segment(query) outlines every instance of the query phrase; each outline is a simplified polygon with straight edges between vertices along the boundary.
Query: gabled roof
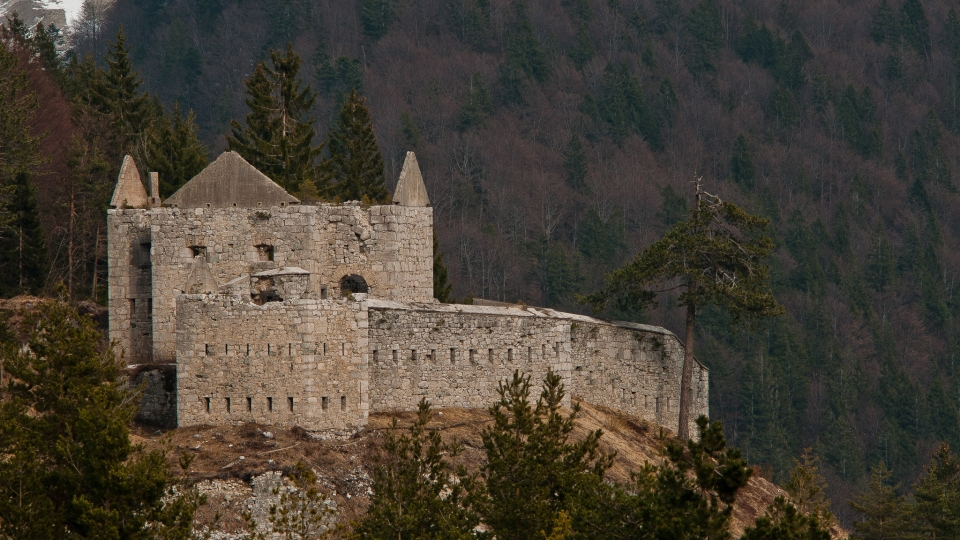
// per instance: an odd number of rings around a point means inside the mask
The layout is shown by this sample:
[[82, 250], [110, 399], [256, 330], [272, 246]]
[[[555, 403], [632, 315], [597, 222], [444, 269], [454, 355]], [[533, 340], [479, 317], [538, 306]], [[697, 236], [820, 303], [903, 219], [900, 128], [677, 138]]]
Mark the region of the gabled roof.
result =
[[147, 193], [142, 183], [138, 169], [134, 160], [131, 156], [126, 155], [123, 160], [116, 188], [112, 198], [109, 205], [114, 208], [125, 207], [135, 208], [148, 206], [149, 200]]
[[408, 151], [399, 178], [393, 199], [394, 204], [405, 206], [422, 207], [429, 206], [430, 203], [419, 166], [414, 152]]
[[221, 155], [164, 202], [165, 206], [185, 208], [213, 208], [240, 207], [249, 208], [279, 206], [299, 204], [299, 200], [288, 193], [281, 187], [246, 161], [237, 152], [229, 151]]

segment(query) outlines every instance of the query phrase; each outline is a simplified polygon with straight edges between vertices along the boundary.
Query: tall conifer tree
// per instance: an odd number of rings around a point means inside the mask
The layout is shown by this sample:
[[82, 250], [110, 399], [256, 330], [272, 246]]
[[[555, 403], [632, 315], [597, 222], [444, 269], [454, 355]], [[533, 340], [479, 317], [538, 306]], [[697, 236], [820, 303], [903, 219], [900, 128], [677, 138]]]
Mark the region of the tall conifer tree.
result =
[[332, 195], [340, 200], [362, 200], [374, 204], [388, 204], [391, 196], [386, 187], [384, 164], [374, 133], [372, 120], [364, 99], [353, 90], [341, 109], [338, 120], [329, 133], [327, 143], [330, 157], [322, 163], [323, 179], [324, 185], [333, 183], [330, 189]]
[[151, 113], [148, 95], [140, 91], [143, 81], [133, 67], [125, 41], [125, 37], [122, 28], [118, 31], [116, 41], [111, 44], [105, 56], [107, 69], [98, 80], [98, 84], [93, 88], [92, 103], [99, 111], [110, 116], [121, 137], [129, 144], [136, 137], [144, 132], [146, 126], [149, 122]]
[[204, 168], [208, 161], [207, 150], [198, 139], [194, 113], [191, 111], [184, 117], [177, 102], [168, 116], [164, 115], [153, 127], [150, 134], [146, 159], [147, 170], [159, 172], [161, 197], [168, 197]]
[[309, 84], [304, 85], [299, 76], [301, 59], [293, 50], [292, 44], [288, 44], [285, 53], [275, 50], [270, 50], [271, 68], [263, 62], [258, 63], [254, 73], [245, 83], [248, 97], [246, 103], [250, 110], [246, 117], [246, 127], [236, 121], [231, 122], [231, 135], [227, 136], [228, 148], [237, 152], [258, 169], [290, 192], [298, 192], [304, 182], [315, 182], [317, 177], [316, 161], [322, 150], [322, 146], [313, 146], [314, 128], [314, 119], [307, 116], [316, 98], [316, 94]]
[[40, 222], [39, 208], [35, 190], [30, 181], [30, 175], [25, 172], [19, 172], [15, 178], [12, 192], [4, 208], [5, 213], [10, 221], [0, 232], [0, 290], [4, 296], [14, 296], [18, 294], [38, 294], [46, 283], [49, 267], [44, 235]]

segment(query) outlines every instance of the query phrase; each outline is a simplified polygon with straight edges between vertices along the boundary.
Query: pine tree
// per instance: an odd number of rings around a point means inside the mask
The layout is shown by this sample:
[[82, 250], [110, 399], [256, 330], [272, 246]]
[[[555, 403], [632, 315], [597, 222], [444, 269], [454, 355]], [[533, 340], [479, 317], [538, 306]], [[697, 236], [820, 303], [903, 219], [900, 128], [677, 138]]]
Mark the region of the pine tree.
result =
[[592, 490], [602, 483], [605, 472], [612, 464], [612, 457], [599, 450], [600, 431], [591, 432], [577, 442], [569, 441], [580, 406], [574, 405], [569, 415], [561, 414], [565, 391], [559, 375], [551, 371], [546, 375], [542, 392], [533, 407], [530, 398], [530, 377], [515, 372], [512, 379], [500, 383], [498, 388], [499, 400], [490, 409], [494, 425], [484, 429], [481, 435], [487, 459], [480, 476], [486, 483], [486, 499], [480, 503], [482, 520], [497, 538], [519, 540], [539, 537], [552, 531], [561, 510], [573, 515], [578, 509], [578, 495], [585, 490]]
[[434, 234], [433, 245], [433, 255], [434, 259], [433, 268], [434, 294], [434, 298], [442, 303], [450, 303], [454, 300], [451, 296], [452, 285], [449, 281], [448, 272], [443, 260], [443, 253], [440, 248], [439, 242], [436, 234]]
[[568, 54], [569, 57], [576, 67], [581, 70], [595, 55], [595, 51], [592, 40], [586, 24], [581, 23], [574, 37], [574, 42]]
[[632, 262], [605, 277], [605, 287], [598, 292], [579, 299], [599, 311], [612, 301], [621, 307], [636, 309], [655, 303], [657, 285], [682, 279], [684, 291], [677, 300], [678, 305], [686, 307], [686, 327], [685, 350], [680, 395], [678, 438], [689, 439], [690, 410], [692, 402], [692, 383], [695, 328], [697, 311], [708, 305], [717, 305], [731, 314], [734, 321], [780, 315], [784, 309], [776, 302], [768, 283], [769, 267], [767, 261], [774, 247], [773, 242], [764, 234], [770, 220], [749, 214], [734, 204], [704, 192], [698, 182], [695, 205], [688, 219], [677, 224], [660, 239], [642, 250]]
[[359, 14], [364, 34], [375, 41], [383, 37], [388, 31], [398, 14], [398, 6], [396, 0], [362, 0], [359, 4]]
[[588, 172], [588, 163], [584, 147], [579, 136], [573, 132], [563, 152], [563, 165], [566, 172], [566, 181], [569, 187], [578, 192], [584, 192], [589, 190], [586, 184], [586, 179]]
[[354, 526], [353, 537], [360, 539], [381, 539], [385, 538], [439, 540], [453, 540], [474, 538], [472, 530], [480, 520], [469, 505], [473, 480], [463, 469], [455, 469], [449, 461], [460, 452], [460, 445], [443, 443], [440, 430], [429, 430], [427, 426], [432, 416], [429, 403], [423, 398], [418, 405], [417, 418], [406, 434], [396, 435], [399, 430], [395, 419], [383, 445], [384, 453], [373, 474], [371, 503], [366, 513]]
[[493, 112], [493, 103], [490, 94], [487, 89], [481, 73], [477, 72], [471, 78], [467, 94], [466, 101], [460, 109], [459, 114], [458, 128], [461, 132], [467, 130], [472, 127], [481, 126], [486, 118]]
[[271, 68], [263, 62], [258, 63], [254, 73], [245, 83], [248, 97], [246, 101], [250, 111], [246, 118], [246, 127], [235, 121], [231, 122], [231, 134], [227, 138], [229, 149], [234, 150], [255, 167], [290, 192], [298, 192], [303, 181], [317, 182], [316, 188], [322, 192], [327, 187], [318, 181], [316, 161], [322, 151], [322, 146], [313, 146], [314, 128], [314, 119], [307, 116], [316, 99], [316, 94], [309, 84], [304, 85], [299, 76], [301, 60], [293, 49], [292, 44], [288, 44], [285, 52], [270, 50]]
[[9, 221], [0, 230], [0, 288], [5, 296], [15, 296], [19, 294], [38, 295], [45, 285], [49, 269], [44, 233], [40, 221], [39, 208], [35, 190], [31, 183], [29, 174], [21, 172], [16, 175], [13, 184], [13, 190], [3, 209]]
[[911, 510], [912, 527], [919, 537], [928, 538], [960, 538], [960, 461], [951, 451], [947, 444], [942, 443], [935, 452], [924, 474], [914, 486], [915, 505]]
[[924, 57], [929, 53], [930, 48], [929, 25], [926, 15], [920, 0], [905, 0], [901, 7], [900, 14], [900, 30], [904, 41], [914, 49], [919, 54]]
[[30, 132], [30, 121], [40, 106], [36, 93], [30, 91], [26, 70], [20, 69], [15, 51], [11, 49], [12, 43], [0, 38], [0, 185], [5, 185], [12, 182], [18, 173], [31, 171], [42, 162], [42, 157], [38, 151], [39, 137], [32, 136]]
[[898, 23], [895, 15], [887, 0], [881, 0], [876, 13], [874, 14], [870, 32], [870, 36], [877, 44], [886, 42], [892, 46], [898, 45], [900, 32]]
[[324, 183], [332, 183], [330, 190], [333, 196], [342, 201], [356, 200], [369, 202], [371, 204], [389, 204], [390, 196], [385, 183], [384, 163], [377, 143], [370, 114], [363, 98], [353, 91], [343, 105], [336, 124], [329, 132], [327, 142], [329, 156], [322, 164]]
[[139, 402], [133, 390], [127, 387], [119, 363], [98, 332], [93, 319], [60, 302], [43, 301], [14, 329], [5, 329], [2, 338], [4, 377], [0, 407], [0, 452], [5, 456], [0, 465], [0, 538], [134, 538], [159, 537], [182, 540], [192, 537], [193, 515], [201, 500], [193, 489], [177, 484], [168, 471], [168, 459], [161, 451], [146, 452], [131, 443], [127, 427], [133, 419]]
[[149, 96], [139, 90], [144, 81], [134, 69], [125, 42], [125, 36], [121, 27], [117, 34], [116, 41], [111, 43], [105, 56], [107, 68], [93, 90], [92, 103], [96, 109], [110, 117], [115, 127], [130, 150], [137, 144], [136, 139], [142, 136], [151, 118], [150, 111]]
[[871, 479], [868, 492], [858, 494], [850, 503], [851, 507], [865, 519], [854, 523], [855, 534], [851, 537], [861, 540], [884, 540], [903, 537], [901, 535], [908, 530], [905, 512], [906, 508], [904, 498], [896, 494], [899, 484], [893, 486], [888, 482], [892, 472], [881, 462], [872, 468]]
[[161, 197], [168, 197], [201, 171], [206, 166], [208, 159], [207, 150], [198, 138], [194, 112], [190, 111], [185, 118], [177, 102], [169, 115], [163, 115], [154, 125], [150, 132], [148, 143], [147, 159], [145, 163], [147, 170], [159, 173]]
[[818, 520], [815, 516], [809, 516], [804, 514], [795, 506], [783, 496], [778, 496], [767, 510], [765, 515], [758, 518], [753, 526], [748, 528], [740, 538], [740, 540], [828, 540], [832, 538], [830, 532]]
[[734, 142], [730, 163], [731, 178], [744, 189], [752, 189], [756, 178], [756, 173], [748, 143], [744, 135], [742, 133], [737, 136]]

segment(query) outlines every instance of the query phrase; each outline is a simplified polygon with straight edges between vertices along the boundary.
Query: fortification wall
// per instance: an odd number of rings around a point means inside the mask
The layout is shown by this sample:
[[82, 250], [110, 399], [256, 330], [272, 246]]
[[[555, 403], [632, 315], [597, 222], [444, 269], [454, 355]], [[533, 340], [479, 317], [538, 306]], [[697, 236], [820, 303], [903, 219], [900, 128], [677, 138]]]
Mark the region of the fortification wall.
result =
[[150, 363], [153, 358], [152, 352], [153, 330], [152, 270], [150, 263], [151, 219], [146, 210], [108, 210], [107, 244], [109, 329], [110, 339], [117, 343], [117, 354], [128, 364]]
[[[369, 305], [371, 364], [371, 410], [412, 410], [423, 396], [437, 407], [487, 407], [497, 399], [497, 385], [518, 369], [530, 375], [537, 386], [549, 368], [563, 376], [568, 396], [629, 413], [666, 426], [675, 426], [679, 417], [679, 395], [684, 349], [677, 337], [662, 328], [625, 323], [611, 323], [592, 318], [547, 310], [476, 306], [408, 304], [370, 300]], [[708, 371], [697, 363], [694, 372], [694, 392], [693, 419], [708, 412]]]
[[364, 303], [342, 299], [272, 302], [260, 306], [225, 296], [181, 295], [178, 302], [177, 349], [178, 426], [248, 422], [316, 429], [343, 429], [365, 424], [369, 409], [367, 354], [367, 311]]
[[[432, 297], [432, 208], [389, 206], [364, 207], [353, 205], [288, 206], [263, 209], [239, 208], [167, 208], [110, 210], [108, 214], [109, 278], [111, 305], [111, 339], [117, 339], [121, 349], [137, 361], [175, 362], [176, 300], [183, 291], [197, 254], [204, 254], [219, 285], [248, 274], [292, 265], [310, 271], [309, 293], [319, 298], [340, 296], [339, 283], [344, 276], [356, 274], [365, 278], [371, 296], [401, 300], [431, 301]], [[139, 321], [130, 301], [136, 299], [145, 321]]]
[[537, 316], [520, 309], [441, 305], [410, 308], [391, 302], [370, 301], [371, 407], [372, 411], [415, 410], [421, 398], [426, 398], [435, 407], [485, 408], [497, 400], [498, 383], [512, 376], [515, 370], [530, 374], [536, 386], [550, 368], [569, 380], [571, 367], [569, 323]]

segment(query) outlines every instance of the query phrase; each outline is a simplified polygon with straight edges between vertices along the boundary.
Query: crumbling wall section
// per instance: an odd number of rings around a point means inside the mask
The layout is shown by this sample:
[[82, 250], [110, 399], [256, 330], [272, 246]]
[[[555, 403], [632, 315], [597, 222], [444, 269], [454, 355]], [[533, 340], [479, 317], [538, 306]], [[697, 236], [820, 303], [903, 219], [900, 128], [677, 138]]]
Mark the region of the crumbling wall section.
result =
[[367, 314], [364, 303], [342, 299], [271, 302], [260, 306], [227, 296], [181, 295], [178, 302], [177, 349], [178, 426], [251, 422], [287, 426], [300, 426], [307, 429], [349, 429], [365, 424], [368, 415]]
[[148, 210], [138, 209], [108, 209], [107, 222], [107, 262], [109, 270], [108, 278], [109, 338], [117, 344], [116, 351], [118, 357], [128, 364], [145, 364], [153, 361], [153, 306], [151, 248], [151, 218]]

